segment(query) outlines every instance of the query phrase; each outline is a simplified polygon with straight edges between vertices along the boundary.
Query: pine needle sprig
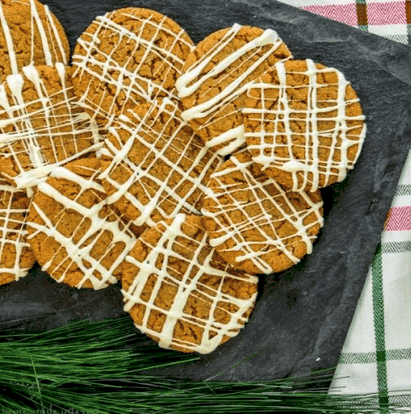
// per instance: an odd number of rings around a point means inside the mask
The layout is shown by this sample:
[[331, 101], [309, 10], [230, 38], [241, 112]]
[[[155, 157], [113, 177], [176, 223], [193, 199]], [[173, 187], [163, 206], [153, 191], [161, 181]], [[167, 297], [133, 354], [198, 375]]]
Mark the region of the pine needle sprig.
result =
[[314, 376], [282, 379], [274, 381], [232, 382], [214, 380], [198, 381], [171, 379], [152, 374], [154, 369], [196, 361], [199, 357], [160, 349], [150, 341], [136, 341], [136, 333], [128, 317], [98, 322], [84, 321], [74, 322], [45, 332], [34, 334], [11, 334], [9, 330], [0, 331], [0, 407], [6, 412], [42, 413], [117, 414], [135, 413], [142, 414], [162, 413], [169, 414], [212, 414], [285, 412], [342, 414], [374, 412], [381, 408], [397, 413], [405, 412], [402, 408], [391, 403], [382, 408], [378, 395], [372, 394], [357, 396], [329, 395], [325, 386], [331, 379], [333, 371], [318, 371]]

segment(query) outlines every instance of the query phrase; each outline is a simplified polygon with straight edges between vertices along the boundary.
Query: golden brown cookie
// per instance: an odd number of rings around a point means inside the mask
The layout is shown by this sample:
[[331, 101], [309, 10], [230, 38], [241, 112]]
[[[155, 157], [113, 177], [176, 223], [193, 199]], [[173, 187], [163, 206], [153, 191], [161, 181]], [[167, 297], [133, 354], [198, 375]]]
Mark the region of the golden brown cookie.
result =
[[26, 66], [21, 74], [6, 76], [0, 87], [0, 173], [11, 183], [20, 188], [28, 188], [33, 186], [43, 179], [56, 167], [85, 155], [101, 146], [99, 142], [100, 138], [95, 122], [76, 104], [71, 79], [71, 69], [58, 62], [55, 67], [41, 66]]
[[193, 43], [185, 31], [173, 20], [155, 11], [141, 8], [125, 8], [116, 10], [103, 16], [97, 17], [79, 39], [75, 48], [72, 60], [74, 69], [74, 85], [80, 102], [92, 116], [96, 116], [99, 122], [107, 126], [112, 123], [113, 119], [139, 104], [149, 102], [158, 97], [173, 96], [175, 87], [175, 81], [181, 72], [184, 61], [193, 48]]
[[185, 120], [190, 121], [191, 126], [206, 143], [206, 145], [224, 155], [230, 154], [245, 143], [243, 122], [241, 111], [244, 105], [245, 91], [248, 85], [266, 71], [270, 69], [278, 62], [292, 57], [287, 47], [278, 36], [276, 32], [270, 29], [264, 30], [256, 27], [242, 26], [236, 24], [231, 28], [223, 29], [211, 34], [197, 45], [193, 52], [189, 55], [183, 69], [183, 74], [177, 81], [176, 85], [179, 96], [185, 109], [182, 115]]
[[366, 132], [365, 119], [357, 95], [342, 73], [333, 68], [328, 68], [321, 64], [316, 64], [311, 60], [291, 61], [280, 63], [271, 71], [263, 75], [260, 80], [249, 88], [243, 114], [245, 122], [247, 146], [254, 160], [262, 166], [264, 172], [286, 187], [294, 190], [301, 189], [313, 191], [344, 179], [348, 170], [352, 169], [359, 155]]
[[312, 244], [323, 224], [322, 211], [323, 204], [320, 192], [308, 193], [302, 191], [294, 192], [284, 189], [274, 180], [266, 176], [256, 164], [252, 162], [250, 154], [245, 150], [231, 157], [213, 174], [209, 182], [207, 194], [203, 201], [204, 224], [210, 238], [210, 243], [226, 261], [235, 267], [251, 273], [267, 274], [284, 270], [297, 263], [303, 256], [312, 251]]
[[26, 226], [25, 222], [28, 211], [30, 201], [25, 192], [19, 191], [0, 178], [0, 285], [9, 283], [27, 275], [28, 272], [35, 262], [35, 257], [26, 239]]
[[105, 192], [98, 179], [101, 171], [99, 159], [88, 158], [75, 161], [63, 167], [56, 167], [48, 179], [40, 183], [32, 200], [27, 221], [29, 240], [37, 260], [44, 270], [50, 274], [56, 281], [66, 283], [74, 287], [100, 289], [117, 282], [120, 275], [120, 268], [127, 254], [135, 242], [136, 237], [107, 204]]
[[0, 75], [18, 74], [24, 66], [32, 64], [53, 66], [55, 63], [60, 62], [67, 65], [70, 51], [69, 44], [63, 28], [57, 19], [45, 4], [44, 6], [36, 0], [1, 0], [0, 6]]
[[171, 218], [180, 213], [190, 213], [199, 214], [198, 203], [204, 193], [205, 187], [211, 174], [222, 162], [221, 157], [206, 148], [203, 143], [194, 133], [189, 125], [182, 121], [177, 105], [168, 99], [148, 104], [143, 104], [127, 112], [128, 118], [122, 117], [109, 130], [102, 153], [109, 166], [101, 175], [102, 183], [109, 197], [109, 202], [114, 204], [123, 214], [135, 224], [140, 226], [145, 223], [151, 225], [159, 220]]
[[123, 268], [122, 285], [126, 311], [129, 312], [137, 328], [158, 342], [161, 347], [187, 352], [210, 353], [219, 345], [236, 336], [248, 319], [253, 308], [257, 294], [257, 278], [234, 269], [222, 260], [213, 248], [208, 245], [201, 217], [179, 214], [174, 219], [159, 223], [142, 235], [126, 259], [126, 264]]

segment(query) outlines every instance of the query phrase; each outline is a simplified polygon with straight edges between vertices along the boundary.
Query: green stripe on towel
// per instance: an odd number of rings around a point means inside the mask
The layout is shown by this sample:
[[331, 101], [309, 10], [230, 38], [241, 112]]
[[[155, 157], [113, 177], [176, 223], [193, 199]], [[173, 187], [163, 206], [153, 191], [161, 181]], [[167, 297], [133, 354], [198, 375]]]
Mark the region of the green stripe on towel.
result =
[[384, 304], [383, 285], [382, 252], [381, 245], [379, 245], [371, 266], [372, 278], [372, 293], [374, 322], [374, 329], [376, 345], [377, 374], [380, 410], [382, 414], [388, 413], [387, 407], [388, 403], [388, 389], [386, 357], [385, 342]]

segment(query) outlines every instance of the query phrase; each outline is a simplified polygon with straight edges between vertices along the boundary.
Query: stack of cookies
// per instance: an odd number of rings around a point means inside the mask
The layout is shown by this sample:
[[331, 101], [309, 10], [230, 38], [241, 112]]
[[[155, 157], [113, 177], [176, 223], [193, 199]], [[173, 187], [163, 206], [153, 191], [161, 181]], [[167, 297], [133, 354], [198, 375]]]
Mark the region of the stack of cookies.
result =
[[[0, 10], [2, 57], [0, 101], [0, 285], [23, 277], [36, 261], [56, 280], [74, 287], [100, 289], [121, 280], [125, 306], [138, 329], [164, 347], [186, 352], [208, 353], [238, 333], [247, 321], [257, 298], [258, 275], [284, 271], [310, 253], [323, 223], [323, 205], [320, 189], [343, 180], [359, 156], [365, 133], [364, 118], [357, 95], [341, 72], [312, 61], [294, 60], [290, 51], [274, 30], [236, 25], [213, 33], [196, 45], [175, 21], [153, 10], [137, 8], [120, 9], [96, 18], [77, 41], [70, 68], [68, 64], [68, 42], [60, 25], [48, 9], [35, 0], [2, 0]], [[23, 31], [14, 28], [17, 13], [25, 22]]]

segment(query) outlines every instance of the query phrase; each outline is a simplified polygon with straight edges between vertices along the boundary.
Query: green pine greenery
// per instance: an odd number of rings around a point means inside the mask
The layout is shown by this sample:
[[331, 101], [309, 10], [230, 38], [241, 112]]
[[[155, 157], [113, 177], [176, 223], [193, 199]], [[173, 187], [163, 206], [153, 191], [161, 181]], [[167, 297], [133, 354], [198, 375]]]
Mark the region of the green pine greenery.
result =
[[136, 334], [128, 317], [96, 322], [78, 321], [41, 333], [15, 333], [16, 329], [11, 330], [0, 326], [0, 413], [55, 414], [63, 413], [94, 414], [156, 413], [185, 414], [273, 413], [277, 412], [320, 413], [341, 413], [392, 412], [402, 412], [401, 408], [380, 402], [377, 395], [348, 396], [329, 395], [323, 385], [331, 379], [332, 372], [320, 372], [312, 377], [291, 378], [267, 382], [259, 382], [195, 381], [170, 379], [151, 373], [154, 368], [164, 368], [174, 364], [183, 364], [199, 360], [199, 356], [187, 355], [160, 349], [151, 341], [135, 344]]

